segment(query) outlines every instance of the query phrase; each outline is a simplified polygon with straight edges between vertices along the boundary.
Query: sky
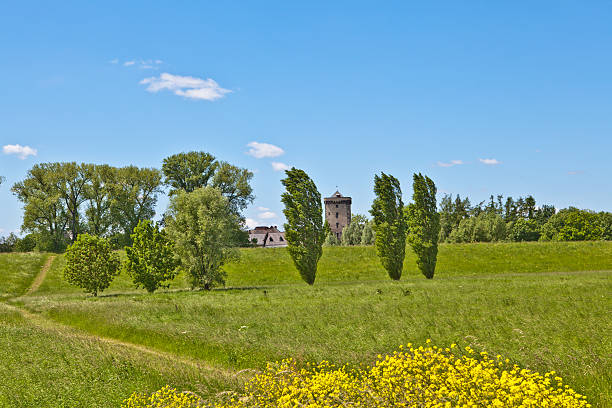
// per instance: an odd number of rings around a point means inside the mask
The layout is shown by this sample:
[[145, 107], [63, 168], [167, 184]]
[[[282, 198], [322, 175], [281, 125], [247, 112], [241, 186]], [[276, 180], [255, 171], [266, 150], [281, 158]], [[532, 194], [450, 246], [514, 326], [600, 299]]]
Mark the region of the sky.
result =
[[[160, 168], [165, 156], [191, 150], [210, 152], [218, 158], [253, 171], [254, 204], [244, 211], [250, 225], [282, 225], [282, 170], [293, 165], [308, 172], [325, 198], [337, 190], [353, 199], [353, 212], [366, 214], [372, 203], [374, 173], [387, 172], [400, 179], [405, 201], [410, 201], [412, 174], [419, 171], [433, 178], [440, 193], [468, 195], [473, 203], [487, 199], [489, 195], [534, 196], [538, 203], [612, 211], [612, 3], [603, 1], [413, 2], [310, 1], [306, 2], [133, 2], [20, 2], [3, 3], [0, 21], [0, 173], [6, 180], [0, 187], [0, 236], [19, 231], [22, 219], [21, 204], [9, 190], [37, 162], [73, 161]], [[160, 195], [157, 212], [163, 212], [169, 200]]]

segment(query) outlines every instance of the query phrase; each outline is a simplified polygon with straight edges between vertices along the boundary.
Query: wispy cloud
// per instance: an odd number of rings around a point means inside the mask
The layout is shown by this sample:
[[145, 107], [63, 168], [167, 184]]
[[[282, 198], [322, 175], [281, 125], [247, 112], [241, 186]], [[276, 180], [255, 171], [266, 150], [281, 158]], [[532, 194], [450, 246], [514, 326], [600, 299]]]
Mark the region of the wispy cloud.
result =
[[251, 142], [246, 145], [251, 148], [247, 152], [247, 154], [259, 159], [262, 158], [273, 157], [277, 157], [284, 154], [285, 152], [282, 148], [268, 143]]
[[583, 171], [570, 171], [566, 173], [569, 175], [578, 175], [583, 173]]
[[[163, 61], [159, 59], [127, 59], [121, 63], [122, 66], [129, 67], [136, 67], [142, 69], [152, 69], [156, 70], [159, 69], [158, 65], [163, 64]], [[110, 64], [119, 64], [120, 62], [119, 58], [115, 58], [109, 61]]]
[[261, 219], [272, 219], [277, 217], [276, 213], [269, 211], [264, 211], [266, 212], [259, 213], [258, 216]]
[[108, 62], [111, 64], [118, 64], [119, 62], [120, 61], [116, 58], [111, 60]]
[[132, 66], [136, 64], [136, 61], [132, 60], [128, 61], [125, 61], [123, 64], [123, 66]]
[[462, 165], [465, 163], [461, 160], [452, 160], [449, 162], [442, 162], [438, 161], [437, 164], [440, 167], [452, 167], [458, 165]]
[[24, 160], [29, 156], [37, 156], [37, 149], [32, 148], [28, 146], [22, 146], [18, 144], [12, 145], [11, 144], [3, 146], [3, 153], [9, 155], [17, 155], [20, 159]]
[[232, 91], [221, 87], [212, 78], [204, 79], [188, 76], [180, 76], [167, 73], [163, 73], [158, 77], [152, 77], [143, 79], [139, 84], [147, 85], [147, 91], [154, 93], [164, 90], [168, 90], [172, 92], [176, 95], [191, 99], [213, 101], [221, 98]]
[[271, 162], [271, 164], [273, 168], [274, 171], [282, 171], [289, 170], [290, 168], [287, 164], [280, 162]]
[[479, 161], [484, 164], [489, 165], [497, 165], [502, 163], [496, 159], [492, 158], [480, 158]]
[[257, 206], [257, 210], [260, 211], [269, 211], [270, 209], [266, 207], [259, 206], [258, 208]]

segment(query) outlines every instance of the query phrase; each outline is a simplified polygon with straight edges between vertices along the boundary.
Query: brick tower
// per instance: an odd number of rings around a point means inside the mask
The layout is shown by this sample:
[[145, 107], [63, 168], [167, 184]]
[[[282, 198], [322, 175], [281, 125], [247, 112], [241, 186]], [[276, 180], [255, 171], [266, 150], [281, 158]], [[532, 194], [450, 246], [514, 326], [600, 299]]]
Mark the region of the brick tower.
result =
[[324, 198], [325, 210], [325, 218], [329, 225], [333, 234], [340, 240], [342, 236], [342, 229], [349, 224], [351, 220], [351, 205], [352, 201], [351, 197], [345, 197], [337, 190], [332, 197]]

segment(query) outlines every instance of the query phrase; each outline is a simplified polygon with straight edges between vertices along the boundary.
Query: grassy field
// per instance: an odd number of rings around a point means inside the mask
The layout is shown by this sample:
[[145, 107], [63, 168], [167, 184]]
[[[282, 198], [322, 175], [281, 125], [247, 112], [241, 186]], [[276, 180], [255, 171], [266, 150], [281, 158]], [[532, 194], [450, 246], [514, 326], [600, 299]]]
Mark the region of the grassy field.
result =
[[[30, 353], [33, 364], [0, 374], [9, 379], [4, 389], [0, 387], [0, 403], [10, 389], [32, 388], [26, 401], [36, 401], [37, 406], [62, 406], [49, 402], [72, 397], [67, 406], [114, 406], [134, 390], [152, 391], [164, 382], [183, 389], [195, 390], [206, 396], [239, 386], [240, 380], [213, 372], [185, 372], [179, 362], [161, 364], [158, 358], [145, 358], [133, 350], [66, 336], [58, 332], [84, 333], [139, 345], [191, 361], [200, 361], [231, 372], [247, 368], [261, 368], [268, 361], [291, 356], [303, 362], [327, 359], [338, 363], [369, 364], [378, 353], [390, 352], [406, 342], [423, 343], [429, 338], [437, 345], [457, 344], [506, 356], [521, 366], [541, 371], [555, 370], [576, 390], [587, 395], [595, 407], [612, 406], [612, 327], [609, 317], [612, 307], [612, 243], [586, 243], [473, 244], [441, 246], [436, 278], [430, 282], [417, 273], [410, 253], [401, 282], [390, 281], [378, 263], [372, 247], [326, 248], [313, 288], [301, 282], [285, 249], [245, 249], [241, 261], [228, 266], [227, 288], [207, 292], [186, 290], [184, 279], [179, 278], [171, 290], [150, 295], [134, 289], [127, 276], [120, 276], [104, 294], [95, 299], [63, 283], [61, 276], [63, 257], [57, 257], [41, 287], [32, 295], [11, 299], [10, 303], [63, 328], [42, 327], [5, 311], [0, 314], [0, 359], [17, 362], [21, 353]], [[117, 380], [117, 389], [109, 392], [90, 390], [77, 379], [80, 370], [98, 372], [100, 391], [112, 386], [116, 365], [110, 362], [119, 348], [118, 361], [128, 361], [134, 372]], [[59, 362], [55, 374], [64, 373], [64, 392], [53, 390], [45, 397], [45, 384], [51, 384], [52, 374], [41, 373], [41, 380], [30, 379], [32, 369], [48, 359]], [[141, 376], [140, 370], [151, 365], [151, 377]], [[68, 337], [77, 344], [58, 345]], [[39, 353], [23, 350], [30, 343]], [[18, 272], [31, 278], [35, 272]], [[76, 358], [67, 351], [77, 349]], [[34, 262], [25, 268], [36, 269]]]
[[23, 295], [46, 260], [49, 255], [38, 253], [0, 253], [0, 299], [15, 296]]

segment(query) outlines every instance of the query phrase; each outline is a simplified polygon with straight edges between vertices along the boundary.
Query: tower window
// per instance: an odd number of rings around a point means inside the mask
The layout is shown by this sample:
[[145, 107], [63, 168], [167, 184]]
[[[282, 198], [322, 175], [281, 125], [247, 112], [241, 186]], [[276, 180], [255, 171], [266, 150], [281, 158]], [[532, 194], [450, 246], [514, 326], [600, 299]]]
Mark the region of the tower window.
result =
[[336, 208], [338, 208], [338, 204], [336, 204]]
[[336, 223], [336, 228], [339, 228], [339, 223]]
[[336, 212], [336, 218], [338, 218], [339, 214], [340, 213]]

